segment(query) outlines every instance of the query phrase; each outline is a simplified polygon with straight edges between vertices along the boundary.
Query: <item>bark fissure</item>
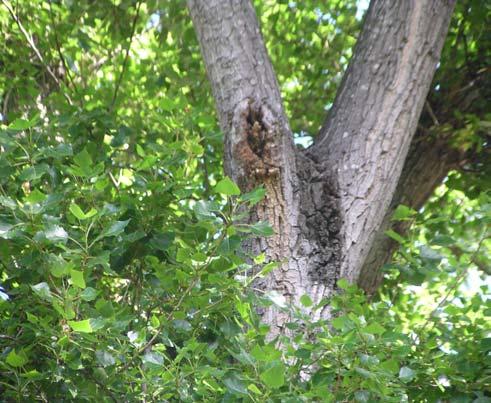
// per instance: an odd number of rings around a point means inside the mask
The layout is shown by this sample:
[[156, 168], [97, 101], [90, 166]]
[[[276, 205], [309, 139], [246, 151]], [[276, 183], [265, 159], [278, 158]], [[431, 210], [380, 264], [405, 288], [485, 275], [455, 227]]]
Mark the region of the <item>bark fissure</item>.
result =
[[308, 257], [308, 264], [307, 271], [310, 281], [323, 283], [330, 289], [334, 290], [340, 275], [341, 242], [340, 237], [341, 224], [339, 191], [335, 179], [329, 176], [320, 168], [318, 163], [309, 158], [305, 153], [298, 153], [297, 158], [297, 170], [300, 187], [299, 191], [300, 197], [299, 219], [298, 224], [301, 235], [298, 247], [294, 249], [294, 258], [300, 259]]

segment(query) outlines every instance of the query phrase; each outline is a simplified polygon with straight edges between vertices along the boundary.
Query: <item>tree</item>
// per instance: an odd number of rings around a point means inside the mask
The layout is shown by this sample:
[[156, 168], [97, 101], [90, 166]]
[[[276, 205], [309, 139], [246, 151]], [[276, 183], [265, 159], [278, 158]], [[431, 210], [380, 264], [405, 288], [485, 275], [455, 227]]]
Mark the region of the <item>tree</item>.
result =
[[[254, 253], [264, 252], [271, 261], [282, 261], [281, 268], [272, 273], [260, 287], [267, 290], [276, 290], [290, 301], [297, 301], [306, 293], [317, 303], [334, 292], [338, 279], [345, 278], [372, 292], [381, 284], [380, 268], [392, 256], [384, 235], [395, 208], [404, 201], [412, 208], [419, 208], [448, 171], [450, 164], [427, 171], [435, 161], [434, 145], [415, 146], [409, 151], [441, 53], [454, 5], [453, 1], [411, 2], [371, 1], [354, 54], [326, 121], [311, 146], [305, 150], [296, 149], [271, 63], [266, 51], [252, 4], [241, 1], [200, 2], [189, 0], [188, 4], [213, 90], [221, 127], [225, 137], [225, 171], [246, 191], [263, 184], [267, 197], [255, 210], [254, 219], [269, 220], [276, 234], [268, 239], [257, 239], [250, 247]], [[287, 318], [280, 317], [277, 312], [267, 312], [265, 320], [281, 328]]]
[[190, 13], [181, 0], [51, 1], [0, 1], [0, 30], [6, 39], [0, 43], [0, 395], [7, 401], [333, 401], [487, 401], [489, 387], [489, 285], [491, 211], [489, 141], [489, 9], [479, 0], [457, 2], [445, 41], [445, 25], [450, 18], [452, 2], [373, 2], [365, 18], [365, 28], [360, 32], [364, 8], [356, 0], [255, 1], [188, 2]]

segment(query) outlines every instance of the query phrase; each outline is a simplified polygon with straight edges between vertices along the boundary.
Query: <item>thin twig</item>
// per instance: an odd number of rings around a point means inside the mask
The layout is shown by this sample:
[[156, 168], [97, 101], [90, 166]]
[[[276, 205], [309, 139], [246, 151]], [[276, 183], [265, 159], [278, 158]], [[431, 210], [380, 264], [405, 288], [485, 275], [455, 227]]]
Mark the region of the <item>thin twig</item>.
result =
[[425, 106], [429, 114], [432, 119], [434, 124], [436, 125], [440, 125], [440, 124], [429, 102], [427, 101], [425, 101]]
[[113, 96], [110, 107], [110, 111], [113, 109], [116, 101], [119, 90], [126, 68], [129, 57], [129, 54], [138, 19], [139, 15], [140, 8], [143, 1], [138, 1], [136, 8], [136, 13], [133, 19], [130, 38], [126, 51], [125, 56], [122, 67], [121, 72], [118, 78]]
[[[52, 23], [54, 33], [54, 37], [56, 46], [56, 49], [68, 78], [75, 92], [78, 93], [78, 88], [74, 81], [70, 71], [69, 67], [63, 54], [61, 50], [61, 44], [59, 40], [58, 34], [53, 11], [52, 7], [52, 3], [53, 2], [49, 1], [50, 18]], [[80, 101], [83, 105], [83, 100], [81, 97]]]
[[[9, 13], [18, 26], [21, 32], [26, 39], [30, 47], [34, 52], [37, 57], [47, 72], [53, 79], [60, 89], [62, 88], [61, 82], [56, 76], [44, 59], [40, 52], [37, 48], [31, 36], [27, 31], [22, 24], [20, 20], [14, 11], [7, 2], [6, 0], [0, 0], [7, 9]], [[70, 105], [74, 104], [73, 103], [68, 94], [63, 91], [61, 92]]]
[[[420, 328], [419, 333], [422, 334], [426, 329], [436, 312], [441, 308], [460, 285], [465, 278], [467, 273], [468, 275], [468, 270], [462, 270], [462, 272], [456, 277], [453, 285], [449, 289], [445, 295], [435, 308], [431, 312], [422, 327]], [[475, 257], [479, 251], [484, 241], [487, 238], [483, 233], [476, 249], [472, 254], [470, 258], [471, 262], [474, 262]]]
[[9, 88], [9, 89], [4, 97], [3, 101], [2, 114], [2, 118], [5, 123], [7, 122], [7, 120], [8, 106], [11, 94], [13, 90], [13, 87]]

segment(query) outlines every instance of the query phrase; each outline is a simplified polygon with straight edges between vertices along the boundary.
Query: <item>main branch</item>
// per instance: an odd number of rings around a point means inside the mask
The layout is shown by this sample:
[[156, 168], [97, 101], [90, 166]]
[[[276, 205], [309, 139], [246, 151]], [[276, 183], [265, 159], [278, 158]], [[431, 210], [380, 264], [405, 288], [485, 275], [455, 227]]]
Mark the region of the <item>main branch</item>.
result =
[[339, 188], [343, 223], [341, 237], [342, 243], [341, 276], [355, 282], [359, 280], [362, 267], [376, 239], [393, 197], [440, 55], [446, 35], [454, 4], [453, 0], [410, 1], [406, 0], [374, 0], [370, 5], [355, 52], [333, 106], [319, 136], [309, 152], [311, 157], [335, 177]]

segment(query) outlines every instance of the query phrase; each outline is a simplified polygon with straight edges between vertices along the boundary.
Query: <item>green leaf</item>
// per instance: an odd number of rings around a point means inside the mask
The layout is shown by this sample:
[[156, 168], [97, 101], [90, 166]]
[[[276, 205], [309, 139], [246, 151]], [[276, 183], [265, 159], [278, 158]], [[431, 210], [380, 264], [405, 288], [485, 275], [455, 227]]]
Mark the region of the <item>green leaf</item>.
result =
[[116, 236], [123, 232], [126, 226], [127, 226], [130, 221], [130, 219], [129, 219], [125, 221], [117, 221], [113, 223], [110, 227], [103, 231], [100, 237], [105, 237]]
[[154, 235], [150, 241], [149, 245], [156, 250], [165, 251], [170, 247], [175, 238], [175, 233], [173, 232], [166, 232], [164, 233], [157, 233]]
[[355, 371], [363, 377], [369, 379], [371, 379], [375, 377], [375, 374], [372, 372], [364, 368], [359, 367], [355, 367]]
[[483, 353], [485, 353], [489, 351], [491, 351], [491, 337], [486, 337], [488, 338], [483, 338], [480, 342], [480, 348]]
[[34, 292], [37, 295], [41, 298], [47, 301], [51, 301], [52, 299], [52, 295], [49, 287], [47, 283], [46, 282], [42, 282], [35, 285], [31, 286], [31, 288]]
[[216, 186], [215, 187], [215, 191], [218, 193], [229, 196], [236, 196], [240, 195], [240, 190], [238, 186], [228, 177], [226, 177], [219, 182], [218, 182]]
[[147, 365], [154, 366], [162, 366], [164, 362], [164, 359], [162, 355], [156, 352], [151, 352], [151, 351], [145, 353], [142, 358], [142, 362]]
[[9, 232], [13, 227], [13, 225], [8, 224], [0, 222], [0, 238], [9, 239]]
[[114, 365], [116, 362], [114, 356], [107, 351], [103, 350], [96, 350], [95, 355], [98, 362], [102, 367], [106, 367]]
[[408, 220], [409, 219], [416, 214], [417, 214], [417, 212], [409, 207], [401, 204], [397, 207], [392, 216], [391, 220], [396, 221]]
[[300, 299], [301, 304], [306, 307], [309, 307], [313, 305], [313, 302], [311, 298], [306, 294], [305, 294], [301, 296]]
[[246, 193], [241, 196], [241, 200], [244, 202], [247, 202], [252, 206], [256, 204], [263, 199], [266, 193], [266, 191], [263, 187], [259, 187], [250, 192]]
[[312, 352], [310, 350], [303, 348], [299, 348], [301, 349], [296, 350], [294, 354], [296, 358], [297, 357], [303, 359], [309, 359], [311, 356]]
[[78, 271], [73, 269], [70, 271], [71, 277], [71, 281], [73, 285], [83, 289], [87, 286], [86, 285], [84, 278], [84, 275], [82, 271]]
[[337, 281], [337, 287], [343, 290], [347, 290], [350, 286], [350, 285], [347, 279], [346, 278], [342, 278]]
[[211, 211], [217, 211], [216, 207], [213, 203], [204, 201], [199, 201], [193, 205], [193, 210], [196, 216], [199, 220], [212, 220], [216, 218], [215, 214]]
[[397, 361], [393, 359], [389, 359], [380, 363], [380, 367], [386, 371], [392, 374], [396, 374], [399, 370], [399, 365]]
[[37, 242], [54, 243], [66, 243], [68, 236], [67, 232], [61, 226], [57, 225], [53, 225], [49, 224], [44, 231], [40, 231], [35, 234], [34, 238]]
[[275, 290], [272, 290], [265, 293], [264, 296], [272, 302], [277, 306], [281, 308], [286, 308], [287, 306], [286, 302], [286, 298]]
[[33, 123], [31, 121], [19, 118], [17, 118], [8, 126], [10, 130], [20, 131], [25, 130], [31, 127], [32, 127]]
[[355, 393], [355, 401], [359, 402], [366, 403], [370, 402], [370, 392], [366, 390], [360, 390], [356, 392]]
[[187, 332], [191, 331], [193, 328], [191, 324], [188, 321], [184, 320], [177, 319], [172, 321], [174, 328]]
[[235, 374], [231, 374], [223, 380], [223, 382], [227, 388], [229, 392], [233, 394], [237, 394], [244, 395], [248, 394], [247, 390], [243, 381], [239, 376]]
[[95, 300], [98, 294], [98, 291], [91, 287], [87, 287], [81, 292], [80, 297], [82, 299], [85, 301], [91, 301]]
[[399, 379], [404, 382], [407, 383], [414, 379], [415, 376], [415, 372], [410, 368], [406, 366], [404, 366], [400, 368], [399, 375]]
[[249, 227], [252, 233], [256, 235], [265, 236], [270, 236], [274, 234], [274, 232], [270, 225], [267, 221], [261, 221], [254, 224]]
[[252, 357], [253, 357], [258, 361], [270, 362], [277, 361], [281, 358], [282, 353], [272, 345], [268, 344], [263, 346], [256, 345], [252, 348], [251, 353]]
[[40, 165], [36, 165], [25, 168], [19, 176], [19, 179], [23, 181], [29, 181], [36, 180], [42, 177], [44, 174], [49, 173], [49, 166], [46, 164], [38, 164]]
[[332, 326], [336, 329], [341, 330], [345, 328], [350, 327], [352, 323], [351, 322], [347, 316], [341, 316], [334, 318], [331, 322]]
[[30, 192], [28, 196], [25, 197], [25, 201], [32, 204], [39, 203], [43, 202], [46, 198], [46, 197], [47, 196], [37, 189], [34, 189], [34, 190]]
[[377, 334], [379, 335], [384, 333], [385, 332], [385, 328], [379, 324], [377, 323], [372, 323], [363, 329], [364, 331], [365, 332], [371, 334]]
[[385, 230], [385, 234], [396, 241], [401, 244], [403, 244], [405, 243], [405, 239], [403, 237], [393, 230], [390, 229], [386, 231]]
[[176, 108], [177, 104], [174, 100], [170, 98], [162, 97], [159, 103], [161, 108], [166, 111], [169, 112], [173, 111]]
[[75, 203], [71, 203], [69, 210], [76, 218], [80, 220], [84, 220], [90, 218], [96, 214], [97, 214], [97, 210], [93, 209], [95, 208], [90, 209], [87, 213], [84, 213], [82, 209]]
[[424, 259], [425, 259], [437, 262], [442, 260], [443, 256], [437, 251], [423, 244], [420, 248], [420, 256]]
[[12, 210], [14, 210], [17, 208], [17, 204], [12, 198], [5, 196], [0, 196], [0, 205], [1, 205]]
[[253, 384], [249, 384], [247, 388], [251, 391], [256, 394], [261, 394], [261, 392], [257, 387], [257, 386]]
[[21, 376], [27, 379], [32, 380], [39, 380], [43, 379], [44, 375], [38, 371], [34, 369], [24, 373]]
[[21, 367], [25, 365], [28, 361], [27, 355], [23, 349], [21, 349], [18, 354], [15, 350], [11, 350], [7, 356], [6, 359], [7, 364], [15, 368]]
[[285, 381], [284, 374], [285, 376], [285, 367], [283, 363], [279, 361], [277, 361], [272, 364], [272, 366], [260, 374], [260, 379], [264, 382], [267, 387], [275, 389], [280, 387], [284, 385]]
[[51, 256], [50, 261], [50, 272], [54, 277], [59, 278], [60, 278], [68, 274], [71, 268], [73, 267], [73, 263], [65, 261], [62, 256], [50, 255]]
[[91, 325], [91, 323], [90, 319], [86, 319], [88, 320], [74, 321], [68, 321], [68, 325], [72, 328], [73, 331], [83, 333], [92, 333], [94, 330]]
[[93, 163], [91, 157], [86, 148], [84, 148], [81, 152], [76, 155], [75, 155], [73, 159], [76, 164], [85, 171], [90, 172], [91, 167]]
[[266, 264], [256, 276], [257, 277], [259, 278], [264, 277], [268, 274], [273, 270], [278, 267], [279, 267], [279, 263], [277, 262], [270, 262]]

